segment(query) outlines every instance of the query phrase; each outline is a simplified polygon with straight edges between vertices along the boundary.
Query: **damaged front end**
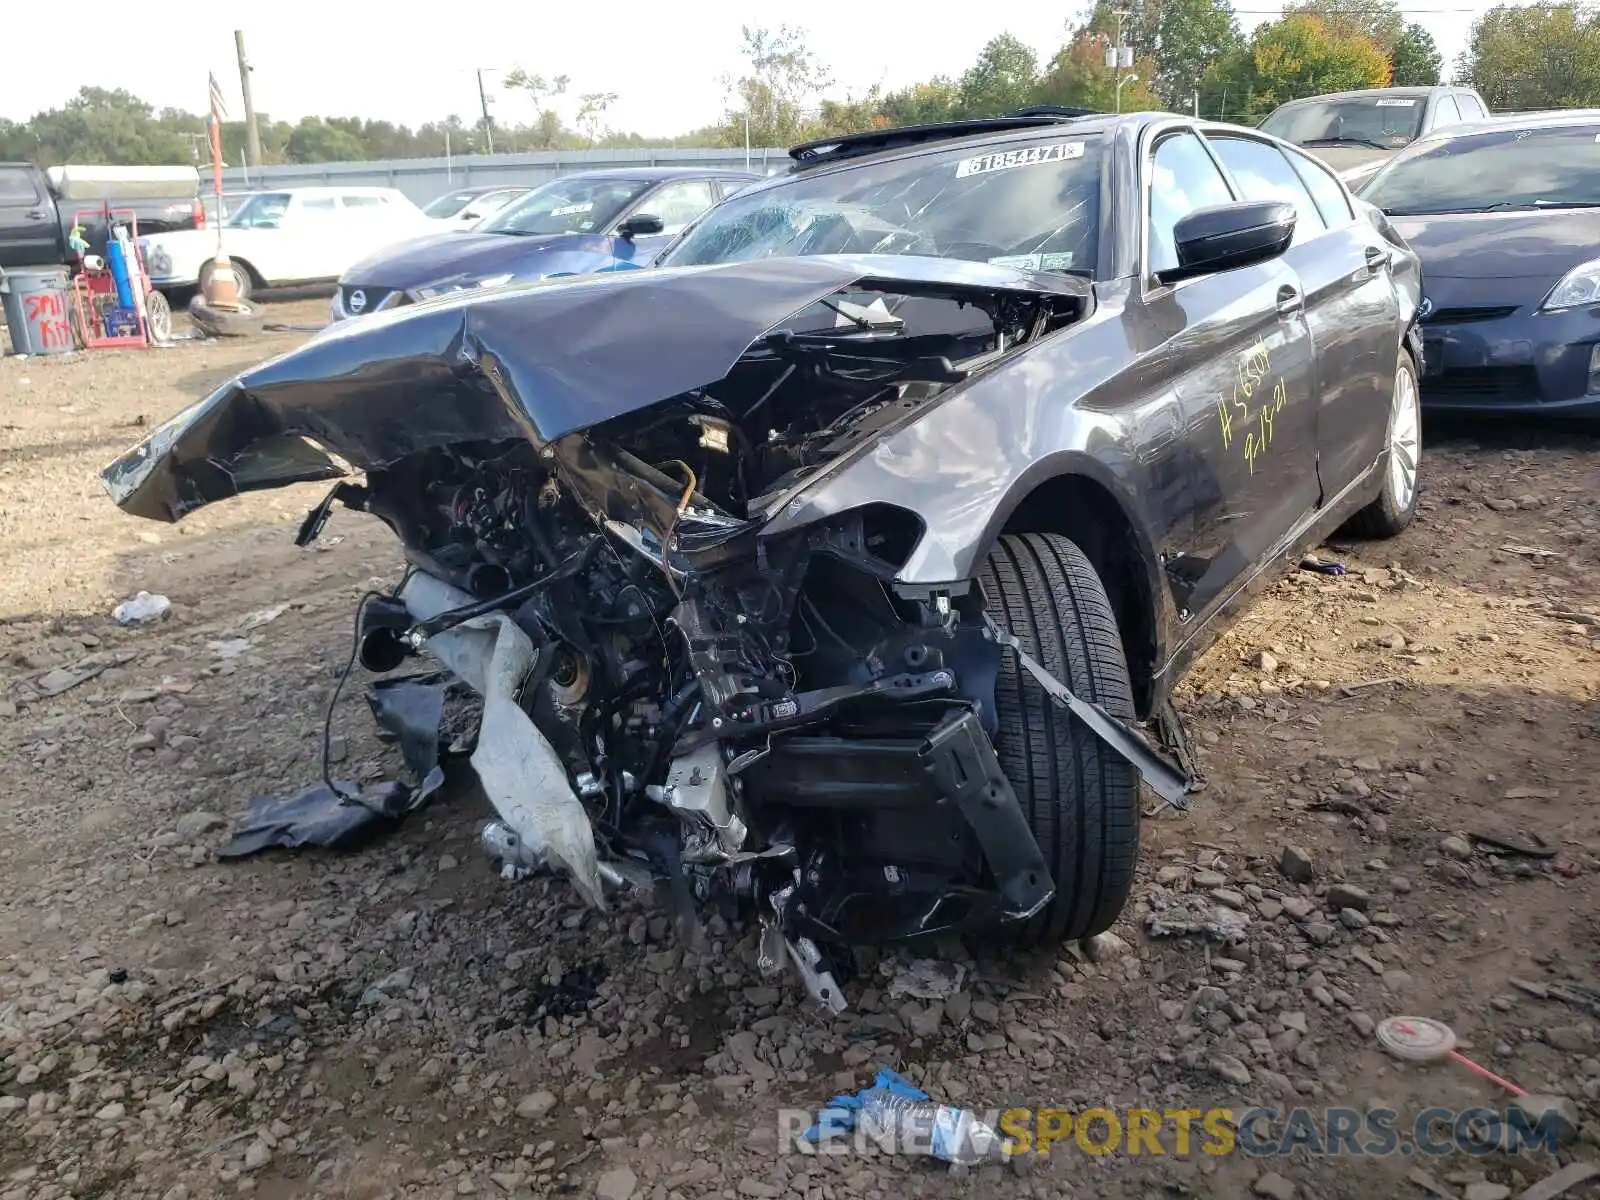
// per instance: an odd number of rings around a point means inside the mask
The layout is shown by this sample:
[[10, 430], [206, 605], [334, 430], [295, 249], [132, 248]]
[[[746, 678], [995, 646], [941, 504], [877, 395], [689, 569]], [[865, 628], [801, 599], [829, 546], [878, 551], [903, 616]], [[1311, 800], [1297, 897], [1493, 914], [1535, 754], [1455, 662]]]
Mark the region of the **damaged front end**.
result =
[[824, 1004], [842, 1008], [830, 947], [1025, 922], [1053, 898], [1052, 877], [996, 754], [994, 685], [1004, 647], [985, 625], [979, 589], [898, 588], [896, 576], [923, 534], [921, 519], [889, 497], [776, 534], [768, 528], [812, 484], [1044, 335], [1084, 317], [1093, 300], [1081, 281], [941, 260], [813, 257], [654, 273], [425, 305], [333, 332], [239, 379], [172, 421], [105, 473], [108, 489], [124, 510], [168, 521], [234, 492], [360, 471], [365, 483], [340, 482], [300, 532], [311, 541], [337, 501], [381, 518], [403, 542], [410, 570], [394, 598], [368, 606], [361, 628], [361, 662], [386, 673], [421, 651], [440, 660], [485, 700], [473, 764], [498, 814], [484, 841], [511, 873], [553, 861], [592, 904], [604, 906], [606, 889], [648, 872], [684, 907], [721, 896], [755, 903], [766, 926], [763, 966], [792, 962]]

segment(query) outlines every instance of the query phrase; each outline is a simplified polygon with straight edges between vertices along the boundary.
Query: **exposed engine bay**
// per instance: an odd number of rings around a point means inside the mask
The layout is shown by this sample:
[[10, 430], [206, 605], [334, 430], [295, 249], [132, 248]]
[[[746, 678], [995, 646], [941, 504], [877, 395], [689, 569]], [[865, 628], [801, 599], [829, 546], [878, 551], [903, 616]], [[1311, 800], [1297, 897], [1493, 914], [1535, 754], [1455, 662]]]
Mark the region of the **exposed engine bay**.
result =
[[[1051, 899], [1050, 877], [1016, 802], [996, 804], [990, 791], [1006, 784], [993, 752], [993, 680], [1001, 652], [962, 604], [900, 598], [891, 582], [921, 531], [915, 516], [883, 504], [851, 512], [776, 544], [761, 536], [763, 505], [1012, 349], [1064, 321], [1058, 300], [1009, 300], [996, 311], [940, 300], [854, 293], [825, 300], [790, 329], [768, 335], [718, 383], [541, 446], [525, 440], [442, 447], [370, 473], [360, 505], [392, 525], [415, 571], [449, 587], [410, 588], [364, 617], [362, 661], [383, 670], [469, 619], [503, 611], [534, 644], [538, 657], [515, 697], [557, 756], [606, 856], [636, 858], [699, 901], [727, 893], [755, 901], [805, 974], [825, 976], [828, 945], [926, 934], [1030, 916]], [[538, 844], [542, 833], [495, 823], [487, 839], [513, 865], [532, 863], [505, 848]], [[819, 997], [838, 986], [813, 980]]]
[[[1089, 313], [1093, 294], [1081, 281], [941, 260], [812, 257], [536, 289], [500, 297], [420, 306], [330, 334], [237, 380], [163, 426], [107, 473], [108, 490], [127, 511], [173, 520], [207, 502], [253, 488], [364, 471], [365, 483], [339, 482], [300, 528], [301, 545], [316, 539], [336, 502], [375, 514], [404, 543], [408, 573], [393, 595], [364, 600], [358, 647], [363, 666], [384, 675], [426, 651], [484, 697], [473, 767], [498, 815], [482, 839], [511, 876], [549, 865], [564, 871], [589, 903], [604, 906], [606, 888], [663, 883], [681, 918], [705, 901], [754, 904], [763, 924], [762, 969], [793, 963], [816, 999], [839, 1011], [843, 946], [1029, 922], [1056, 894], [1050, 869], [997, 754], [996, 679], [1007, 647], [1048, 695], [1149, 776], [1168, 768], [1118, 721], [1074, 697], [990, 620], [974, 579], [933, 587], [896, 583], [924, 533], [923, 518], [886, 498], [777, 528], [818, 482], [936, 411], [966, 383]], [[662, 305], [700, 306], [686, 339], [661, 319]], [[611, 324], [603, 334], [583, 324], [589, 312]]]

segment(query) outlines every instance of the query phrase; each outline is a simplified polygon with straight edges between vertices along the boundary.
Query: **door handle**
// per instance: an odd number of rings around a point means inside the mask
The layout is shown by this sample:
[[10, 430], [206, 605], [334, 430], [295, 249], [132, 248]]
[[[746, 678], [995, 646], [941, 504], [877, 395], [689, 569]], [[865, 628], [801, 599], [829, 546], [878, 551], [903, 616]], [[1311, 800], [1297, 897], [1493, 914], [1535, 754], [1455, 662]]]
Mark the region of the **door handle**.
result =
[[26, 220], [39, 221], [46, 219], [46, 214], [40, 210], [30, 210], [25, 214]]
[[1282, 317], [1290, 317], [1304, 310], [1304, 299], [1301, 293], [1295, 288], [1289, 285], [1283, 285], [1279, 290], [1277, 296], [1277, 312]]
[[1368, 247], [1365, 251], [1365, 259], [1369, 271], [1375, 273], [1384, 267], [1390, 262], [1391, 256], [1388, 250], [1377, 247]]

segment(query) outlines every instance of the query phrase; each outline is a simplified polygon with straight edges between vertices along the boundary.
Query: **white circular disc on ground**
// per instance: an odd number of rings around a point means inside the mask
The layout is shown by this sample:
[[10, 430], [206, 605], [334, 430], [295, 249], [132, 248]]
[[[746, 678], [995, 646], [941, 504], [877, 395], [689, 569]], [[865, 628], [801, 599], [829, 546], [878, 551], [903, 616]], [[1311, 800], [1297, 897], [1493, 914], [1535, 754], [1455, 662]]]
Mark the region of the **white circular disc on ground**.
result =
[[1379, 1043], [1398, 1058], [1415, 1062], [1434, 1061], [1448, 1056], [1456, 1047], [1456, 1038], [1452, 1030], [1441, 1022], [1427, 1018], [1405, 1016], [1385, 1019], [1377, 1025], [1376, 1034]]

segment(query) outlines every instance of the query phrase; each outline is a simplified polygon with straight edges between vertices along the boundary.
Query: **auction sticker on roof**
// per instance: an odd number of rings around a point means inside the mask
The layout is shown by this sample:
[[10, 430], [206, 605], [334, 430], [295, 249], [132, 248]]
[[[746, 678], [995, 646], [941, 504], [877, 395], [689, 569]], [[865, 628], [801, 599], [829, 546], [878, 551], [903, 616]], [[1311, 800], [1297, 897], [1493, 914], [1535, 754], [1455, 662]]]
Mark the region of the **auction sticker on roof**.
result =
[[959, 178], [1029, 165], [1039, 165], [1082, 158], [1085, 151], [1085, 142], [1079, 141], [1042, 145], [978, 156], [957, 162], [955, 176]]
[[1376, 102], [1378, 107], [1413, 107], [1418, 102], [1414, 99], [1381, 99]]

